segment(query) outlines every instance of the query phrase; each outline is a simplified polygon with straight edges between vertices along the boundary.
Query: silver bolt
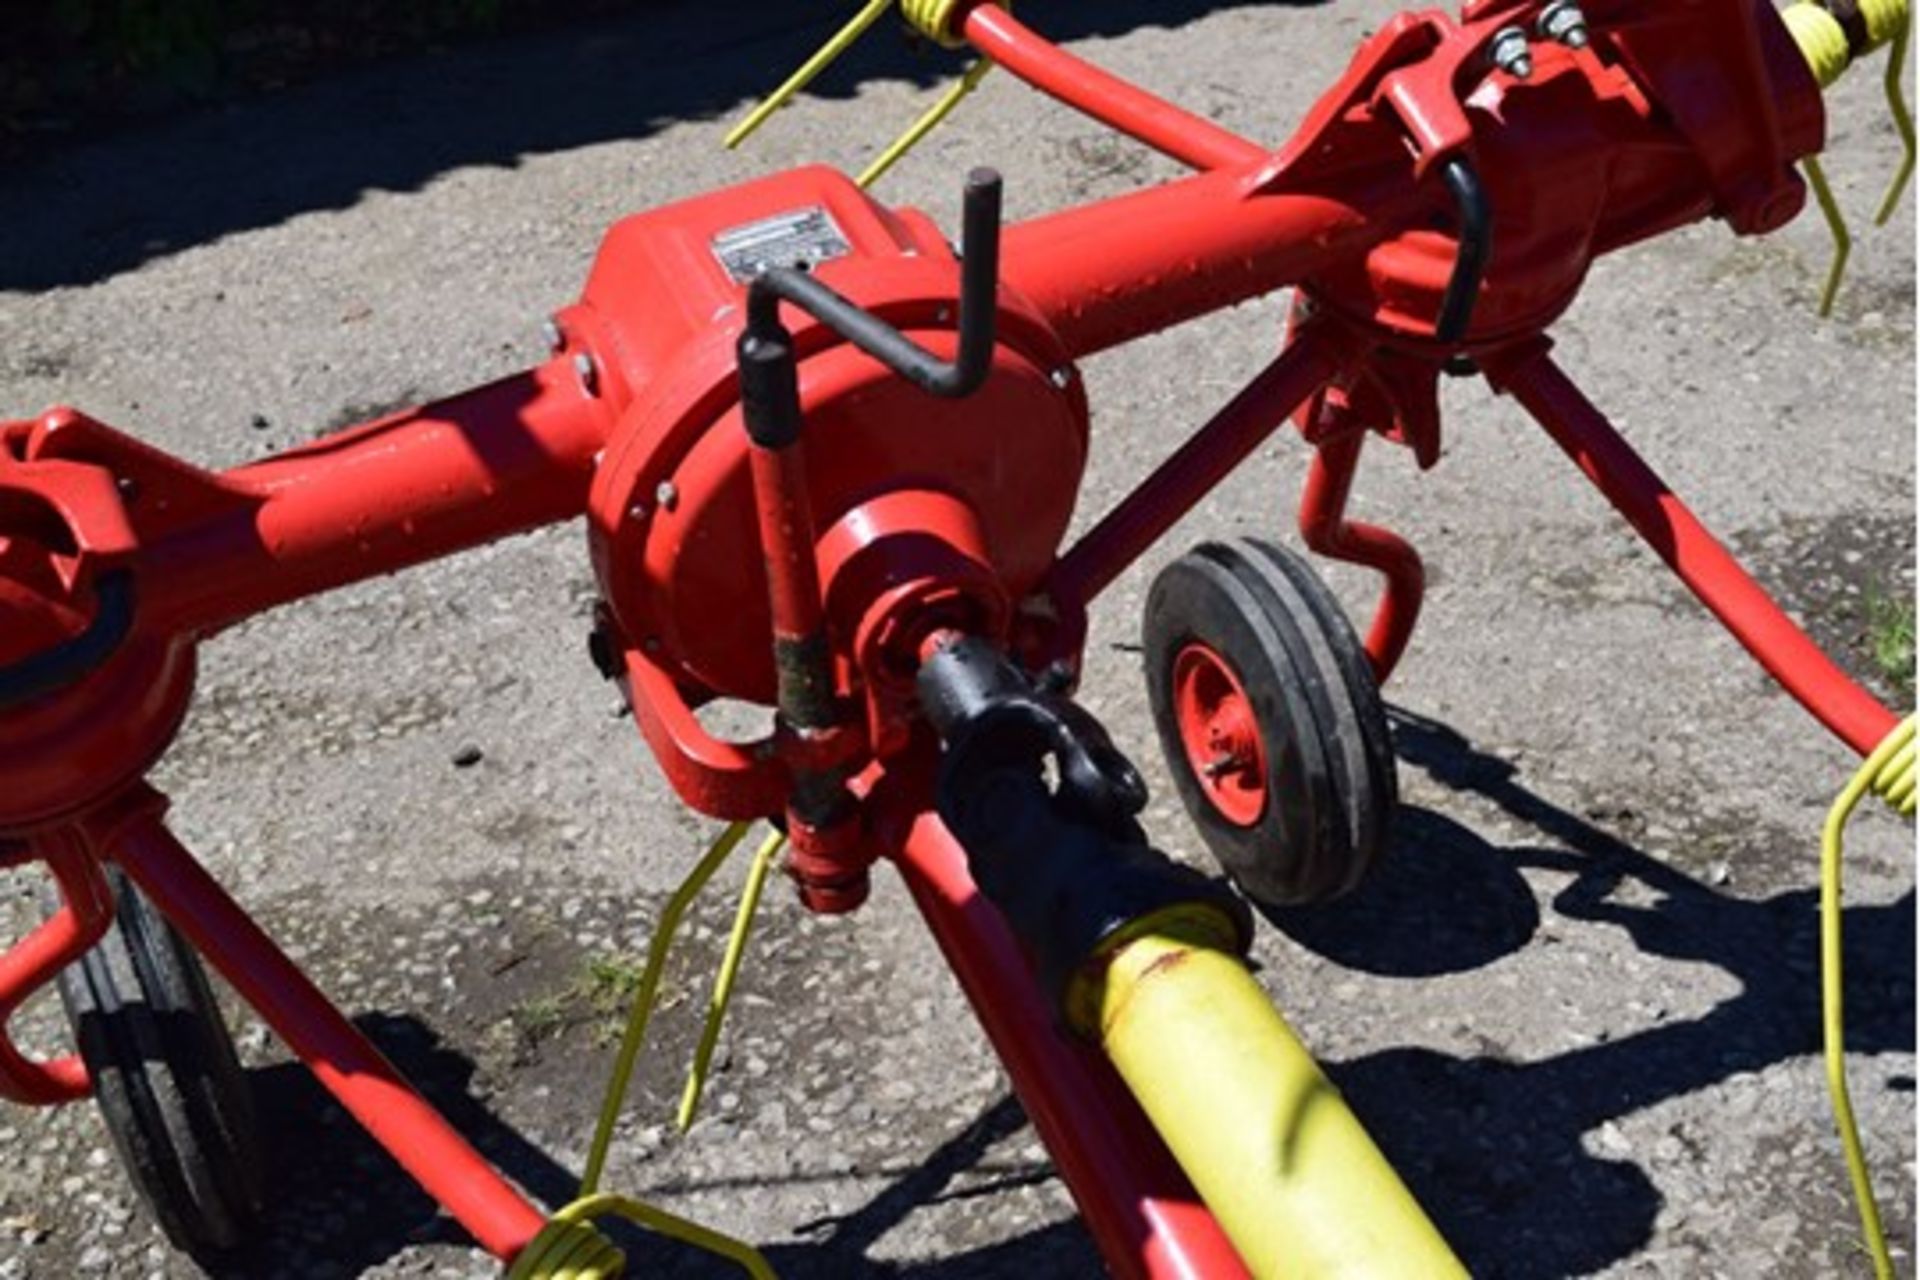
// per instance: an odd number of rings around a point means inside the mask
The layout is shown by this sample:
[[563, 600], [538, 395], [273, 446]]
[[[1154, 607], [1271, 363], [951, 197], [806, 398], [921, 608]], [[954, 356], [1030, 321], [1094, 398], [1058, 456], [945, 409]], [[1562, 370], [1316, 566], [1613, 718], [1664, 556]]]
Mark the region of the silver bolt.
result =
[[670, 512], [677, 508], [678, 494], [676, 486], [670, 481], [661, 481], [657, 487], [655, 493], [656, 503], [660, 509]]
[[1588, 31], [1586, 19], [1576, 0], [1552, 0], [1542, 12], [1537, 23], [1537, 29], [1543, 37], [1556, 41], [1572, 49], [1584, 48], [1588, 42]]
[[1492, 37], [1488, 46], [1488, 57], [1494, 67], [1517, 79], [1528, 79], [1533, 69], [1527, 34], [1520, 26], [1508, 26], [1500, 29]]
[[1073, 378], [1073, 371], [1071, 366], [1063, 366], [1053, 369], [1048, 377], [1052, 386], [1060, 390], [1065, 390], [1071, 385]]
[[543, 339], [549, 351], [557, 353], [565, 347], [565, 335], [556, 319], [549, 318], [542, 322], [541, 331]]
[[597, 395], [598, 374], [594, 361], [590, 354], [583, 352], [574, 355], [573, 366], [583, 390], [589, 397]]
[[1218, 781], [1221, 777], [1242, 767], [1242, 761], [1238, 755], [1223, 752], [1215, 755], [1204, 765], [1201, 771], [1209, 780]]

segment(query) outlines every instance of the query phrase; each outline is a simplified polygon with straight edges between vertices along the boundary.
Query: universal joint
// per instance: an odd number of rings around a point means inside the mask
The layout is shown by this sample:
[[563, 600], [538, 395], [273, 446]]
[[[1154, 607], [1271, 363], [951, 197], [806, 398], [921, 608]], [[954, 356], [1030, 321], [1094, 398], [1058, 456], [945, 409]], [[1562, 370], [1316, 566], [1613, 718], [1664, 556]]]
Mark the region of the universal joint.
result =
[[1103, 944], [1131, 925], [1177, 908], [1210, 916], [1241, 953], [1250, 944], [1252, 925], [1247, 906], [1221, 883], [1172, 861], [1150, 846], [1136, 819], [1147, 793], [1137, 772], [1089, 713], [1062, 695], [1041, 690], [991, 645], [970, 637], [948, 637], [936, 642], [921, 668], [917, 683], [925, 713], [946, 746], [936, 790], [936, 810], [967, 856], [970, 870], [983, 895], [1001, 912], [1033, 958], [1041, 984], [1062, 1011], [1075, 976], [1102, 953]]

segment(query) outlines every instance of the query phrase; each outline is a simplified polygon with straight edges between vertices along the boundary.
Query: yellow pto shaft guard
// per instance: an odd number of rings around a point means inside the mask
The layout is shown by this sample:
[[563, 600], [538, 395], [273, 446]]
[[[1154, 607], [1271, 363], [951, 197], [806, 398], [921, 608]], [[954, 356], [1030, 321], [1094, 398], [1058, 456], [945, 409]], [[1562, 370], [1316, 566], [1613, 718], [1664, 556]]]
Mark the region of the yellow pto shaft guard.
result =
[[1073, 1028], [1099, 1043], [1256, 1277], [1414, 1277], [1430, 1280], [1467, 1273], [1346, 1104], [1236, 955], [1213, 912], [1176, 907], [1144, 918], [1119, 934], [1081, 971], [1068, 997]]

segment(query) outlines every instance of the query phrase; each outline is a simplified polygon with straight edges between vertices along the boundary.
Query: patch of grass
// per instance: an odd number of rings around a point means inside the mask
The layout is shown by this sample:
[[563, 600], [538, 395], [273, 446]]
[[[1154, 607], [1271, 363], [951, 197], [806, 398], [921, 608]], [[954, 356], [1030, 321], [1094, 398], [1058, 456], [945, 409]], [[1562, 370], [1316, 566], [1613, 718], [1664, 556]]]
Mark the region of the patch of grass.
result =
[[516, 1006], [511, 1015], [515, 1028], [529, 1041], [537, 1042], [545, 1040], [556, 1034], [569, 1022], [570, 1002], [567, 991], [529, 999]]
[[1870, 592], [1866, 602], [1866, 643], [1868, 654], [1877, 669], [1904, 697], [1912, 698], [1915, 686], [1915, 605], [1913, 599]]
[[549, 1039], [571, 1026], [583, 1022], [595, 1022], [595, 1039], [603, 1043], [619, 1036], [623, 1019], [638, 989], [644, 972], [644, 960], [639, 957], [617, 952], [596, 954], [583, 960], [574, 974], [560, 989], [522, 1001], [510, 1014], [515, 1028], [526, 1041], [535, 1043]]
[[638, 991], [644, 971], [644, 962], [640, 957], [619, 953], [591, 956], [585, 963], [575, 985], [583, 1000], [597, 1013], [606, 1014], [624, 1011]]

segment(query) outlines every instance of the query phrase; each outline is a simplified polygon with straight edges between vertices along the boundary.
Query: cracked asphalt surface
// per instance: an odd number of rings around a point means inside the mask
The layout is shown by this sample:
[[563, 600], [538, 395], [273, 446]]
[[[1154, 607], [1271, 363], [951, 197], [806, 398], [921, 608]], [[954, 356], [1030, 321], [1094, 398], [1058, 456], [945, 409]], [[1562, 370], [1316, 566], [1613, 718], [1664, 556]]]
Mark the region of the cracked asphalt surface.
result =
[[[1446, 458], [1426, 476], [1384, 447], [1362, 468], [1354, 505], [1422, 546], [1434, 580], [1421, 632], [1391, 689], [1405, 809], [1388, 866], [1357, 898], [1261, 928], [1261, 977], [1477, 1275], [1867, 1275], [1818, 1063], [1814, 890], [1819, 822], [1851, 762], [1690, 600], [1509, 401], [1450, 382]], [[825, 12], [675, 4], [523, 40], [433, 52], [77, 145], [0, 183], [0, 413], [71, 403], [199, 463], [227, 467], [389, 408], [479, 383], [540, 358], [539, 320], [579, 288], [603, 229], [620, 215], [804, 160], [857, 169], [952, 70], [875, 36], [741, 153], [719, 149], [724, 123], [828, 29]], [[594, 587], [577, 523], [263, 616], [206, 643], [196, 710], [158, 774], [182, 837], [478, 1144], [537, 1197], [559, 1203], [582, 1162], [607, 1057], [617, 976], [711, 828], [678, 809], [582, 646]], [[785, 1276], [1096, 1275], [1099, 1261], [904, 893], [889, 875], [858, 917], [818, 921], [770, 894], [703, 1119], [683, 1138], [668, 1119], [731, 907], [717, 895], [697, 912], [607, 1182], [761, 1243]], [[1864, 673], [1867, 599], [1914, 594], [1914, 265], [1910, 198], [1895, 229], [1863, 238], [1834, 318], [1813, 313], [1828, 246], [1811, 214], [1763, 242], [1697, 226], [1603, 262], [1556, 334], [1562, 361], [1673, 485], [1845, 662]], [[236, 1013], [279, 1171], [261, 1241], [228, 1269], [239, 1276], [492, 1275], [492, 1269], [300, 1073], [249, 1014]], [[1254, 137], [1279, 141], [1392, 4], [1121, 3], [1022, 7], [1080, 53]], [[1901, 1268], [1911, 1274], [1914, 1192], [1914, 910], [1910, 831], [1870, 812], [1850, 837], [1847, 929], [1852, 1084]], [[91, 1108], [0, 1112], [0, 1277], [193, 1275], [138, 1208]], [[976, 162], [1002, 168], [1014, 219], [1166, 179], [1171, 166], [997, 76], [881, 188], [951, 224], [957, 175]], [[1095, 448], [1076, 523], [1082, 528], [1264, 362], [1284, 310], [1275, 297], [1090, 361]], [[1138, 614], [1154, 569], [1200, 538], [1257, 533], [1287, 542], [1307, 451], [1290, 435], [1263, 450], [1105, 597], [1091, 635], [1084, 694], [1155, 787], [1147, 822], [1166, 849], [1198, 852], [1158, 759], [1138, 667]], [[1829, 167], [1850, 210], [1867, 210], [1897, 153], [1867, 74], [1832, 95]], [[654, 1241], [634, 1243], [641, 1272], [717, 1276], [724, 1268]], [[37, 1052], [63, 1043], [57, 1005], [42, 999], [14, 1023]], [[34, 877], [0, 880], [9, 937], [36, 916]], [[1371, 607], [1365, 579], [1328, 572], [1356, 613]]]

